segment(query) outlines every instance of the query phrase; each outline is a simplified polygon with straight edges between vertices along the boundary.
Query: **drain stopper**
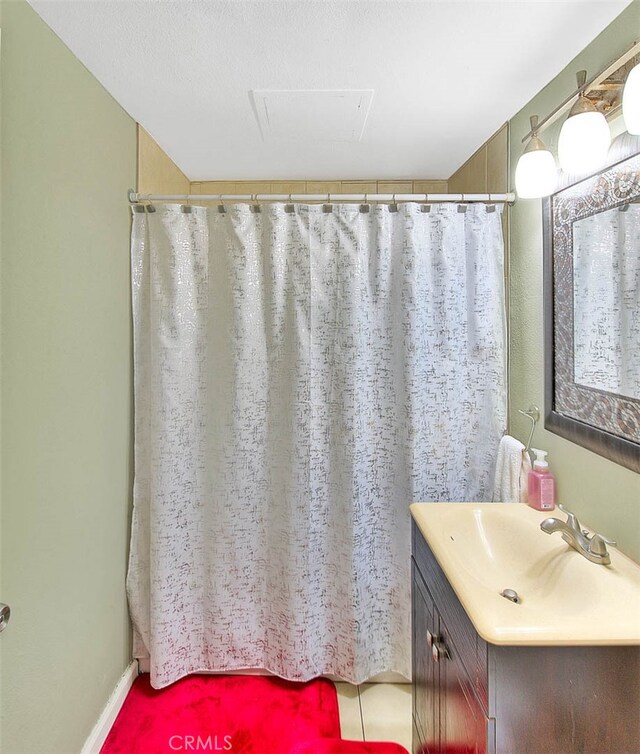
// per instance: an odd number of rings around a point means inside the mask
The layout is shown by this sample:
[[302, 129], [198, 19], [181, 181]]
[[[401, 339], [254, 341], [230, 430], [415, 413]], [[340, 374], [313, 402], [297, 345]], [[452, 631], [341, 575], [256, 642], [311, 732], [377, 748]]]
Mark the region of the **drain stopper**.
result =
[[519, 596], [515, 590], [508, 588], [499, 593], [505, 598], [509, 600], [514, 603], [520, 603], [520, 599]]

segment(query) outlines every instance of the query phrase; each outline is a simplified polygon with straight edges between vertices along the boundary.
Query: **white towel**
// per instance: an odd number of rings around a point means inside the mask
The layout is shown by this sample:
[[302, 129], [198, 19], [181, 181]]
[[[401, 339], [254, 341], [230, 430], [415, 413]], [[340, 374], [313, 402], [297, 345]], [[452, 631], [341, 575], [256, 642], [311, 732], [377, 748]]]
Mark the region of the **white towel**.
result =
[[495, 475], [493, 497], [493, 502], [527, 502], [528, 473], [531, 469], [531, 464], [528, 452], [520, 441], [508, 435], [504, 435], [499, 444]]

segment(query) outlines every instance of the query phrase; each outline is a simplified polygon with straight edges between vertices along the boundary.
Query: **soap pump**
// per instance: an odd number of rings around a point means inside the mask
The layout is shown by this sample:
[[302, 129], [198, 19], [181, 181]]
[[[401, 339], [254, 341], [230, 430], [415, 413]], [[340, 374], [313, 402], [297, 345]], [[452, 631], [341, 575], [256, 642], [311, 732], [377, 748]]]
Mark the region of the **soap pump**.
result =
[[528, 505], [538, 510], [547, 511], [555, 509], [556, 492], [555, 489], [555, 479], [549, 470], [549, 465], [546, 460], [547, 452], [537, 449], [531, 448], [536, 457], [533, 464], [533, 468], [528, 474]]

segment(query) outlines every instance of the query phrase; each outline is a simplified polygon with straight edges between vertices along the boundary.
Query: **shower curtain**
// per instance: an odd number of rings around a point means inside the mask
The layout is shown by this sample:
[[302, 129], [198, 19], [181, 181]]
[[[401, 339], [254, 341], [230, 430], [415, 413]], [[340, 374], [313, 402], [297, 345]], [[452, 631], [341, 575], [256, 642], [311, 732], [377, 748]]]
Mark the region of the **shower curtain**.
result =
[[356, 684], [384, 670], [410, 677], [410, 502], [490, 500], [495, 451], [506, 422], [503, 251], [500, 207], [402, 204], [395, 213], [385, 206], [335, 206], [274, 204], [257, 209], [247, 205], [208, 208], [167, 205], [134, 212], [132, 239], [135, 388], [135, 471], [132, 537], [127, 587], [134, 628], [135, 655], [150, 663], [152, 685], [160, 688], [191, 672], [263, 669], [295, 681], [330, 673]]
[[577, 384], [632, 398], [640, 398], [640, 254], [624, 252], [629, 249], [638, 249], [640, 245], [640, 206], [635, 203], [588, 216], [573, 223], [574, 355], [574, 379]]

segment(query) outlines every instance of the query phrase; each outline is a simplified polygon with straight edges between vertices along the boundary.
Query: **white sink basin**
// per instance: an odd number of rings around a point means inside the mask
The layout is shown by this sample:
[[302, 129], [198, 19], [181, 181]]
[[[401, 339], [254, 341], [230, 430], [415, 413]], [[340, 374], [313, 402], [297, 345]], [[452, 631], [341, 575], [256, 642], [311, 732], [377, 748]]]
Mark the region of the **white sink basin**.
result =
[[[567, 516], [558, 510], [548, 513], [538, 512], [522, 504], [484, 503], [414, 503], [411, 507], [412, 515], [479, 634], [490, 643], [513, 645], [601, 645], [640, 644], [640, 566], [611, 547], [611, 565], [605, 566], [590, 562], [563, 541], [560, 533], [546, 534], [538, 526], [549, 515], [565, 520]], [[505, 589], [515, 589], [521, 601], [516, 604], [499, 595]]]

